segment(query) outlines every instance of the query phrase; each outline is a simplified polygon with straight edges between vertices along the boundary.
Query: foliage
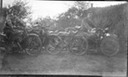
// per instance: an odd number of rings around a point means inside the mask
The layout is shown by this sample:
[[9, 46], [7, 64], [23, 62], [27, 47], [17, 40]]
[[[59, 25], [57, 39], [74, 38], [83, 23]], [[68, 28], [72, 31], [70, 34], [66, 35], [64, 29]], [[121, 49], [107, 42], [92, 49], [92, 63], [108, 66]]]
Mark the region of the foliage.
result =
[[34, 21], [35, 26], [37, 26], [37, 25], [41, 27], [39, 28], [42, 28], [51, 29], [54, 25], [55, 20], [51, 19], [49, 16], [44, 18], [39, 18]]
[[103, 29], [108, 28], [108, 32], [111, 33], [113, 33], [117, 35], [119, 40], [120, 48], [121, 52], [125, 51], [126, 47], [125, 44], [126, 46], [125, 42], [126, 44], [125, 40], [127, 40], [126, 37], [125, 32], [127, 32], [126, 30], [128, 13], [127, 9], [128, 7], [128, 3], [124, 4], [123, 4], [111, 6], [102, 8], [97, 8], [93, 9], [96, 11], [93, 11], [93, 15], [92, 15], [91, 19], [93, 22], [94, 23], [98, 26], [95, 27]]
[[88, 8], [89, 8], [91, 4], [87, 1], [75, 1], [74, 5], [78, 10], [76, 11], [78, 11], [77, 15], [79, 16], [77, 17], [83, 18], [81, 17], [86, 17], [88, 13]]
[[30, 8], [31, 7], [27, 6], [28, 3], [21, 0], [15, 0], [12, 5], [8, 5], [8, 6], [3, 8], [3, 12], [5, 19], [7, 15], [11, 15], [11, 17], [10, 17], [13, 24], [17, 27], [22, 27], [20, 26], [25, 27], [26, 25], [26, 23], [24, 21], [25, 18], [26, 20], [31, 13]]
[[79, 25], [80, 27], [81, 23], [81, 19], [87, 16], [88, 12], [87, 9], [84, 8], [87, 8], [89, 5], [90, 4], [84, 1], [76, 1], [74, 5], [75, 6], [73, 6], [66, 11], [66, 12], [59, 15], [58, 17], [57, 26], [60, 26], [61, 29], [64, 29], [68, 27], [74, 27]]
[[117, 5], [108, 7], [101, 8], [97, 8], [99, 9], [95, 8], [95, 11], [94, 11], [92, 16], [91, 19], [97, 26], [97, 27], [102, 28], [104, 29], [108, 27], [111, 31], [113, 31], [117, 24], [122, 21], [124, 20], [123, 10], [123, 6], [121, 5]]
[[5, 16], [9, 14], [14, 15], [21, 19], [23, 19], [27, 18], [28, 15], [31, 14], [30, 9], [30, 7], [26, 5], [29, 3], [19, 0], [18, 0], [14, 1], [14, 2], [12, 6], [8, 5], [10, 6], [3, 8], [5, 15]]

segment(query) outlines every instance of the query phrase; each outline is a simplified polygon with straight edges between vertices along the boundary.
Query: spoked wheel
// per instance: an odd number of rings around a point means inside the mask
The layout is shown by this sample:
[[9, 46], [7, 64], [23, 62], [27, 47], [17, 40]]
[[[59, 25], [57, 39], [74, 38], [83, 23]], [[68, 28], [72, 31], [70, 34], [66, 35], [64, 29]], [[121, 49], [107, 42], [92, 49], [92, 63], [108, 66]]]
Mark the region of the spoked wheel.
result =
[[27, 54], [32, 56], [36, 56], [40, 54], [41, 52], [41, 46], [42, 48], [41, 39], [36, 35], [29, 35], [28, 38], [28, 46], [26, 50]]
[[60, 46], [58, 46], [61, 40], [59, 37], [55, 36], [51, 36], [49, 42], [48, 46], [46, 48], [47, 52], [54, 55], [59, 53], [60, 52], [59, 47]]
[[76, 37], [72, 39], [70, 47], [70, 52], [73, 54], [77, 55], [81, 55], [85, 54], [88, 48], [88, 43], [86, 39], [78, 37]]
[[119, 43], [115, 38], [107, 37], [103, 39], [100, 46], [101, 51], [104, 55], [108, 56], [112, 56], [116, 55], [119, 51]]

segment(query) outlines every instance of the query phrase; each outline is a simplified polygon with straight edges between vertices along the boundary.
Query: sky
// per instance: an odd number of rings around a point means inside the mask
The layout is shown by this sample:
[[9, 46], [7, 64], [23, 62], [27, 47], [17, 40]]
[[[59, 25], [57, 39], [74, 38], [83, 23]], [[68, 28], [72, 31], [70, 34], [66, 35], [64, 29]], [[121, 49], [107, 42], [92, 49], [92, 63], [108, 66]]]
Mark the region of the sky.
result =
[[[48, 1], [44, 0], [46, 1], [36, 0], [24, 0], [22, 1], [27, 1], [30, 3], [27, 5], [31, 6], [31, 10], [33, 13], [32, 12], [32, 17], [33, 19], [37, 19], [39, 17], [43, 17], [43, 18], [47, 16], [50, 16], [52, 18], [56, 17], [57, 15], [64, 12], [68, 10], [68, 8], [69, 8], [73, 5], [74, 1]], [[90, 1], [90, 3], [93, 3], [93, 7], [104, 7], [112, 5], [121, 4], [119, 3], [124, 3], [126, 2], [118, 1], [119, 2], [113, 1], [108, 1], [110, 2], [106, 1]], [[3, 0], [3, 6], [6, 6], [13, 3], [14, 0]]]

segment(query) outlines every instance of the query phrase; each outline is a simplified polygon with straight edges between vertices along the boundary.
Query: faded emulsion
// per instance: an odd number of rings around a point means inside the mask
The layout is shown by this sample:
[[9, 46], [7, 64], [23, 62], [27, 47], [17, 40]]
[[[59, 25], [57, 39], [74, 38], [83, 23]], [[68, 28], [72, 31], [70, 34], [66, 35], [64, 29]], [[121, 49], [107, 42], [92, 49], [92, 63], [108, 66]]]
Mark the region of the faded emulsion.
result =
[[[57, 1], [28, 1], [29, 6], [25, 1], [15, 0], [17, 1], [10, 0], [10, 6], [4, 6], [3, 8], [2, 4], [2, 0], [1, 0], [0, 13], [0, 74], [38, 74], [45, 75], [43, 74], [53, 75], [57, 74], [58, 75], [80, 75], [89, 76], [87, 75], [94, 76], [126, 76], [127, 70], [127, 47], [128, 25], [128, 3], [117, 4], [105, 7], [94, 7], [97, 1], [92, 3], [87, 1]], [[50, 9], [53, 11], [51, 13], [59, 12], [53, 17], [50, 16]], [[49, 14], [45, 16], [38, 16], [46, 12]], [[61, 13], [62, 7], [64, 10], [67, 9], [66, 11]], [[3, 1], [4, 5], [7, 5], [6, 0]], [[38, 17], [33, 18], [36, 14]], [[106, 4], [107, 6], [107, 1]]]

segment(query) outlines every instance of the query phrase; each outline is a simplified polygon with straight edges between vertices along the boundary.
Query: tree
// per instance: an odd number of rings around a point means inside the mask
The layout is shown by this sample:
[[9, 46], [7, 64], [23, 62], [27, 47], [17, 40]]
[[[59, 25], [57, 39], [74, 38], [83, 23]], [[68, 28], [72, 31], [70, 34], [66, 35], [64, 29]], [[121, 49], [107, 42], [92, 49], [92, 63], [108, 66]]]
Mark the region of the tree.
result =
[[29, 3], [19, 0], [16, 1], [12, 4], [14, 5], [10, 7], [10, 12], [11, 12], [18, 17], [22, 19], [24, 19], [29, 15], [31, 14], [30, 7], [26, 5]]
[[42, 27], [49, 28], [53, 26], [54, 22], [55, 21], [48, 16], [44, 18], [39, 18], [34, 21], [34, 23], [41, 26]]
[[90, 3], [86, 1], [75, 1], [74, 6], [79, 9], [84, 10], [88, 9], [90, 5]]

